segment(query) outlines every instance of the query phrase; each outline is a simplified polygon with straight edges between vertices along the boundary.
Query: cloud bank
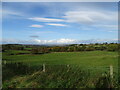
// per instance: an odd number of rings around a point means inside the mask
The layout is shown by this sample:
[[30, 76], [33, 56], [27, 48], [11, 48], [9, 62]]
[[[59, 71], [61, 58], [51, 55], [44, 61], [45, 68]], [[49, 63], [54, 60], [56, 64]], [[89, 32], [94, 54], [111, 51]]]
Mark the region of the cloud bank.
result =
[[34, 39], [28, 40], [22, 40], [10, 39], [6, 39], [0, 40], [1, 43], [6, 44], [31, 44], [46, 45], [54, 45], [69, 44], [83, 44], [98, 43], [105, 43], [103, 42], [112, 43], [118, 43], [118, 39], [111, 39], [113, 40], [107, 39], [99, 39], [95, 40], [97, 39], [84, 40], [80, 40], [70, 39], [63, 38], [61, 39], [47, 40]]

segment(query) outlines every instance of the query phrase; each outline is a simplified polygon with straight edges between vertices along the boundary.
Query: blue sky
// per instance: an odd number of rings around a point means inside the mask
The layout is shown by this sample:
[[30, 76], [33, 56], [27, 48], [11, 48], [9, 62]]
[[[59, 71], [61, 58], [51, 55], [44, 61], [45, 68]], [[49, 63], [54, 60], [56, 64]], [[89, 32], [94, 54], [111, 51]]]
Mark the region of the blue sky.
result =
[[52, 44], [77, 43], [85, 41], [87, 41], [86, 42], [96, 40], [96, 42], [103, 41], [112, 41], [117, 40], [118, 36], [117, 19], [118, 10], [118, 6], [116, 2], [100, 2], [102, 3], [94, 2], [84, 2], [86, 3], [78, 2], [75, 3], [71, 2], [72, 3], [66, 2], [60, 2], [56, 3], [52, 2], [45, 2], [47, 3], [40, 2], [34, 3], [36, 2], [28, 2], [24, 3], [20, 2], [16, 3], [12, 2], [3, 2], [2, 5], [3, 24], [2, 22], [3, 30], [3, 43], [21, 43], [48, 44]]

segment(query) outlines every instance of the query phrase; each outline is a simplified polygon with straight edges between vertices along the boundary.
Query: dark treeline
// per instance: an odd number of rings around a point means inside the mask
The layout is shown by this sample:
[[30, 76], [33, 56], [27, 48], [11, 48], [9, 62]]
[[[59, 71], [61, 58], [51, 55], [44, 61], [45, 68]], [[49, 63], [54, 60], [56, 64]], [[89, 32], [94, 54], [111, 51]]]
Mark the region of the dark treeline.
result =
[[98, 44], [100, 43], [97, 43], [93, 44], [73, 44], [69, 45], [57, 46], [48, 46], [34, 45], [28, 45], [14, 44], [8, 44], [2, 45], [2, 50], [3, 52], [7, 50], [26, 50], [31, 51], [32, 54], [40, 54], [52, 52], [73, 52], [88, 51], [93, 51], [97, 50], [104, 51], [102, 50], [107, 51], [118, 51], [119, 49], [119, 44], [115, 43], [106, 43]]

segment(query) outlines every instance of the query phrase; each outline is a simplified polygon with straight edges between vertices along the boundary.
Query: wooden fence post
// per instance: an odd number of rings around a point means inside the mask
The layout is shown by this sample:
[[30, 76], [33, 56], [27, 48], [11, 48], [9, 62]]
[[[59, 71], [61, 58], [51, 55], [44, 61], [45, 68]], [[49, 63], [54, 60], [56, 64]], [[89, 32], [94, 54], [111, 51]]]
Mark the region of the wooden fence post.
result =
[[110, 87], [113, 88], [113, 67], [114, 66], [110, 65]]
[[0, 60], [0, 65], [2, 65], [2, 60]]
[[67, 72], [68, 72], [70, 68], [69, 64], [67, 65], [68, 69]]
[[45, 72], [45, 64], [43, 64], [43, 72]]
[[6, 60], [4, 60], [4, 64], [6, 64]]
[[113, 78], [113, 67], [114, 66], [110, 65], [110, 76], [112, 80]]

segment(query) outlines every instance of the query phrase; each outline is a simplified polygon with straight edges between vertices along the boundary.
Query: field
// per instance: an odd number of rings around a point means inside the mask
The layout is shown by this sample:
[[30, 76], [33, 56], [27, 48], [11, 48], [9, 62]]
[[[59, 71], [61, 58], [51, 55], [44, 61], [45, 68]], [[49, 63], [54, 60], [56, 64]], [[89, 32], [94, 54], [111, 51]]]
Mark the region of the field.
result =
[[30, 55], [32, 54], [24, 55], [7, 55], [7, 56], [3, 54], [3, 60], [5, 60], [9, 62], [22, 62], [32, 65], [50, 64], [56, 64], [54, 65], [65, 64], [73, 64], [77, 65], [75, 64], [82, 66], [87, 66], [94, 67], [105, 66], [107, 67], [112, 64], [113, 66], [117, 66], [118, 54], [117, 52], [113, 52], [101, 51], [92, 51], [88, 52], [55, 52], [46, 54], [36, 55]]
[[[109, 66], [112, 65], [114, 69], [114, 73], [116, 74], [117, 73], [118, 59], [118, 52], [100, 51], [94, 51], [74, 52], [54, 52], [43, 54], [30, 54], [30, 52], [28, 51], [21, 52], [20, 50], [8, 50], [10, 51], [3, 52], [3, 63], [7, 63], [8, 64], [4, 64], [6, 71], [3, 71], [4, 77], [9, 77], [4, 74], [8, 74], [6, 73], [11, 72], [12, 76], [10, 76], [10, 78], [4, 80], [4, 87], [14, 88], [15, 87], [35, 87], [40, 88], [51, 87], [55, 88], [62, 87], [60, 88], [69, 87], [73, 88], [90, 87], [98, 87], [96, 86], [98, 82], [99, 81], [97, 81], [102, 74], [109, 73]], [[43, 64], [45, 64], [45, 68], [46, 70], [47, 71], [43, 72]], [[23, 72], [23, 74], [17, 73], [18, 69], [20, 71], [18, 72]], [[17, 64], [17, 65], [14, 63], [18, 63], [21, 62], [22, 64]], [[25, 67], [22, 69], [19, 67]], [[11, 66], [9, 66], [10, 63]], [[6, 69], [7, 66], [8, 69]], [[12, 69], [16, 68], [15, 69], [15, 70]], [[22, 83], [22, 84], [20, 83], [21, 81]], [[96, 84], [93, 83], [97, 82], [96, 83]], [[28, 70], [27, 72], [25, 71]], [[10, 79], [10, 83], [9, 81]]]

